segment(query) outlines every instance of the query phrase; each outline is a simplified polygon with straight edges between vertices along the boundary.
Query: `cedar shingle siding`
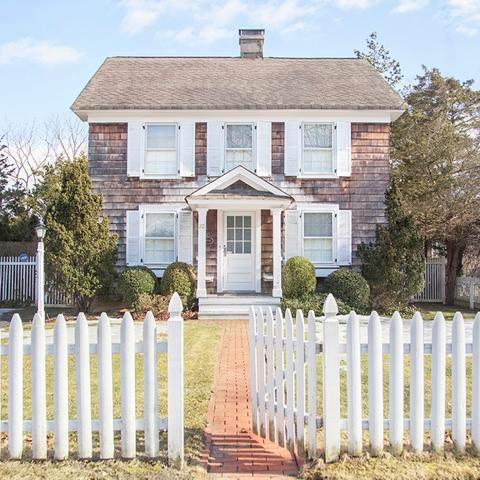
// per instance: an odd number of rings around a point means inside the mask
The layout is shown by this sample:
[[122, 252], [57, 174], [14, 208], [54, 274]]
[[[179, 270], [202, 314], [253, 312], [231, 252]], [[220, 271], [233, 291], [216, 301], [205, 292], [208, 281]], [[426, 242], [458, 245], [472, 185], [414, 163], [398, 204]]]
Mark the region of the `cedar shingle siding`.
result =
[[[284, 123], [272, 123], [272, 182], [299, 201], [326, 203], [338, 203], [341, 209], [352, 209], [352, 237], [353, 263], [358, 263], [355, 254], [357, 245], [362, 241], [368, 242], [374, 240], [376, 224], [384, 221], [384, 194], [389, 178], [389, 124], [352, 123], [352, 176], [336, 179], [298, 179], [294, 177], [285, 177], [283, 173], [284, 155]], [[138, 204], [183, 203], [186, 195], [210, 181], [206, 175], [206, 123], [196, 123], [196, 177], [171, 180], [141, 180], [137, 178], [127, 177], [127, 123], [96, 124], [92, 122], [89, 126], [89, 169], [95, 191], [103, 194], [103, 210], [110, 220], [111, 230], [119, 235], [119, 266], [125, 265], [125, 211], [137, 208]], [[216, 284], [216, 211], [209, 211], [207, 219], [207, 276], [213, 276], [215, 281], [207, 283], [208, 291], [214, 291]], [[262, 273], [271, 273], [271, 243], [262, 244]], [[271, 232], [271, 217], [267, 211], [262, 211], [262, 233]], [[194, 229], [194, 259], [196, 256], [196, 223]], [[262, 290], [272, 287], [262, 280]]]

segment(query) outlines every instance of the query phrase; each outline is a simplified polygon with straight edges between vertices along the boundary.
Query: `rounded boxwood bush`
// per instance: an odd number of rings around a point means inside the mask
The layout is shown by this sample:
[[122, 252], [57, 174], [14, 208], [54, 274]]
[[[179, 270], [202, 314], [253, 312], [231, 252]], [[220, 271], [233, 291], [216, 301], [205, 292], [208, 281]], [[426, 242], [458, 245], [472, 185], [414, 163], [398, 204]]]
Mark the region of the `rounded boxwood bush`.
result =
[[191, 307], [195, 299], [196, 281], [196, 276], [193, 266], [183, 262], [173, 262], [166, 268], [161, 281], [160, 288], [160, 294], [167, 296], [171, 295], [175, 292], [177, 292], [181, 298], [184, 304], [187, 308]]
[[129, 267], [120, 275], [118, 283], [118, 289], [123, 298], [124, 303], [130, 308], [133, 308], [138, 300], [141, 294], [151, 294], [154, 292], [156, 284], [156, 276], [151, 270], [143, 266], [137, 267]]
[[311, 294], [315, 291], [316, 285], [315, 267], [309, 259], [301, 256], [295, 256], [287, 260], [283, 272], [283, 293], [286, 298], [299, 298], [305, 295]]
[[[327, 295], [326, 293], [312, 293], [314, 294], [305, 295], [299, 298], [282, 298], [281, 306], [283, 313], [288, 307], [291, 311], [293, 316], [295, 316], [297, 310], [302, 310], [302, 311], [306, 317], [311, 309], [317, 317], [323, 315], [323, 308]], [[337, 298], [338, 314], [345, 315], [349, 314], [352, 308]]]
[[364, 277], [359, 273], [347, 268], [340, 268], [326, 277], [323, 287], [323, 291], [327, 293], [332, 293], [337, 300], [341, 300], [349, 305], [355, 310], [360, 313], [366, 310], [369, 303], [370, 289], [368, 284]]

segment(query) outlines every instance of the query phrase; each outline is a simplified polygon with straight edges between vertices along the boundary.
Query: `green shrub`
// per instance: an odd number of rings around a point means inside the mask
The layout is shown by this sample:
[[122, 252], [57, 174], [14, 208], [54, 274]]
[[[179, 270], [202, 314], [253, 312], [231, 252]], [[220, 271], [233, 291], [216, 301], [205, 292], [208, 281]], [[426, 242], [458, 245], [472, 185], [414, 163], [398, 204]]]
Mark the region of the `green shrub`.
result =
[[120, 275], [118, 285], [118, 292], [122, 295], [124, 303], [130, 308], [133, 308], [138, 300], [141, 294], [151, 294], [154, 292], [156, 284], [156, 278], [154, 273], [146, 267], [134, 267], [128, 268]]
[[[306, 317], [311, 309], [312, 309], [317, 317], [323, 315], [323, 306], [327, 296], [327, 293], [314, 293], [312, 294], [305, 295], [299, 298], [282, 298], [281, 306], [283, 313], [287, 308], [291, 309], [292, 315], [295, 315], [297, 309], [301, 309]], [[343, 315], [349, 314], [352, 308], [339, 299], [336, 299], [339, 313]]]
[[309, 259], [299, 256], [295, 256], [287, 260], [283, 272], [283, 293], [286, 298], [299, 298], [305, 295], [314, 293], [316, 286], [316, 282], [315, 267]]
[[322, 290], [326, 293], [332, 293], [336, 300], [341, 300], [352, 307], [356, 312], [362, 313], [368, 309], [370, 290], [368, 283], [362, 275], [357, 272], [347, 268], [340, 268], [327, 276], [323, 285]]
[[163, 275], [160, 286], [160, 293], [165, 296], [169, 296], [176, 292], [178, 293], [182, 300], [184, 307], [189, 308], [193, 305], [196, 297], [196, 276], [193, 266], [183, 262], [172, 262], [166, 269]]

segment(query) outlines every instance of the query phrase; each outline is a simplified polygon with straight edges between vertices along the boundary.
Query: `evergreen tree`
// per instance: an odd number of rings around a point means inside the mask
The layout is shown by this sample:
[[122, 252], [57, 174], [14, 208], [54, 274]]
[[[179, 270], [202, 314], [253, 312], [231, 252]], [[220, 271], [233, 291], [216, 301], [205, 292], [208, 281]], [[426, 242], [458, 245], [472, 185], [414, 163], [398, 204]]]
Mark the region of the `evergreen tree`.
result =
[[362, 262], [362, 274], [370, 284], [371, 292], [371, 300], [374, 307], [385, 312], [400, 308], [408, 302], [412, 296], [423, 289], [423, 279], [425, 264], [423, 252], [424, 248], [424, 241], [418, 232], [412, 216], [405, 213], [401, 206], [397, 187], [393, 181], [386, 193], [386, 207], [387, 225], [377, 225], [375, 242], [368, 245], [362, 243], [358, 248], [357, 254]]
[[410, 90], [406, 98], [409, 108], [392, 126], [392, 141], [393, 175], [397, 182], [403, 206], [407, 212], [412, 214], [421, 233], [429, 242], [444, 245], [447, 253], [446, 303], [453, 304], [456, 278], [461, 272], [464, 251], [470, 245], [478, 245], [480, 232], [480, 92], [473, 89], [473, 81], [460, 82], [456, 79], [442, 76], [438, 69], [427, 70], [424, 66], [424, 73], [417, 77], [417, 82]]
[[47, 231], [45, 240], [46, 260], [46, 273], [58, 287], [72, 294], [78, 310], [88, 312], [96, 296], [110, 285], [113, 279], [114, 267], [117, 257], [117, 236], [109, 234], [108, 219], [101, 216], [102, 197], [92, 192], [92, 184], [89, 176], [86, 156], [71, 161], [59, 160], [56, 164], [46, 167], [43, 183], [37, 188], [36, 197], [45, 204], [44, 218]]
[[390, 52], [383, 45], [379, 43], [376, 32], [372, 32], [366, 42], [367, 48], [365, 52], [358, 50], [353, 50], [357, 58], [366, 58], [372, 65], [384, 78], [393, 88], [398, 89], [403, 76], [399, 62], [390, 56]]

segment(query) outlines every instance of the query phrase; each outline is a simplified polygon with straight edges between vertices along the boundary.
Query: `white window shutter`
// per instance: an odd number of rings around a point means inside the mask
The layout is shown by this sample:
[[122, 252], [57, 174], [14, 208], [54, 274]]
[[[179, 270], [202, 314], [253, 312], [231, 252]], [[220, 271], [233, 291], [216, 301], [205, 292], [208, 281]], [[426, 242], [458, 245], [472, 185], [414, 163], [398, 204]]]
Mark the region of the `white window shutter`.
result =
[[143, 162], [144, 150], [144, 145], [145, 131], [143, 122], [137, 121], [128, 122], [127, 154], [127, 176], [138, 177], [141, 175]]
[[138, 210], [131, 210], [126, 212], [126, 265], [137, 265], [141, 263], [140, 248], [140, 239], [141, 235], [140, 228], [140, 219], [141, 215]]
[[352, 221], [351, 210], [339, 210], [337, 217], [337, 263], [340, 265], [351, 265], [352, 261]]
[[337, 174], [340, 176], [351, 176], [351, 122], [343, 122], [343, 121], [336, 124], [337, 165]]
[[180, 165], [179, 172], [182, 177], [195, 177], [195, 122], [191, 121], [180, 121], [179, 140], [179, 145], [180, 153], [179, 151]]
[[207, 123], [207, 176], [219, 176], [223, 173], [224, 157], [224, 126], [223, 122], [216, 121], [212, 121]]
[[300, 254], [299, 243], [300, 233], [299, 235], [300, 227], [300, 221], [299, 212], [295, 210], [286, 210], [285, 213], [285, 261], [292, 257]]
[[301, 149], [302, 140], [301, 135], [301, 124], [296, 121], [285, 121], [285, 135], [284, 172], [286, 176], [298, 176], [300, 171]]
[[260, 176], [271, 176], [271, 154], [272, 146], [271, 142], [272, 138], [271, 122], [262, 121], [256, 123], [257, 135], [256, 149], [257, 161], [257, 166], [256, 173]]
[[193, 217], [191, 211], [182, 211], [178, 213], [177, 220], [177, 236], [176, 240], [177, 244], [177, 257], [178, 261], [185, 262], [189, 264], [193, 264]]

